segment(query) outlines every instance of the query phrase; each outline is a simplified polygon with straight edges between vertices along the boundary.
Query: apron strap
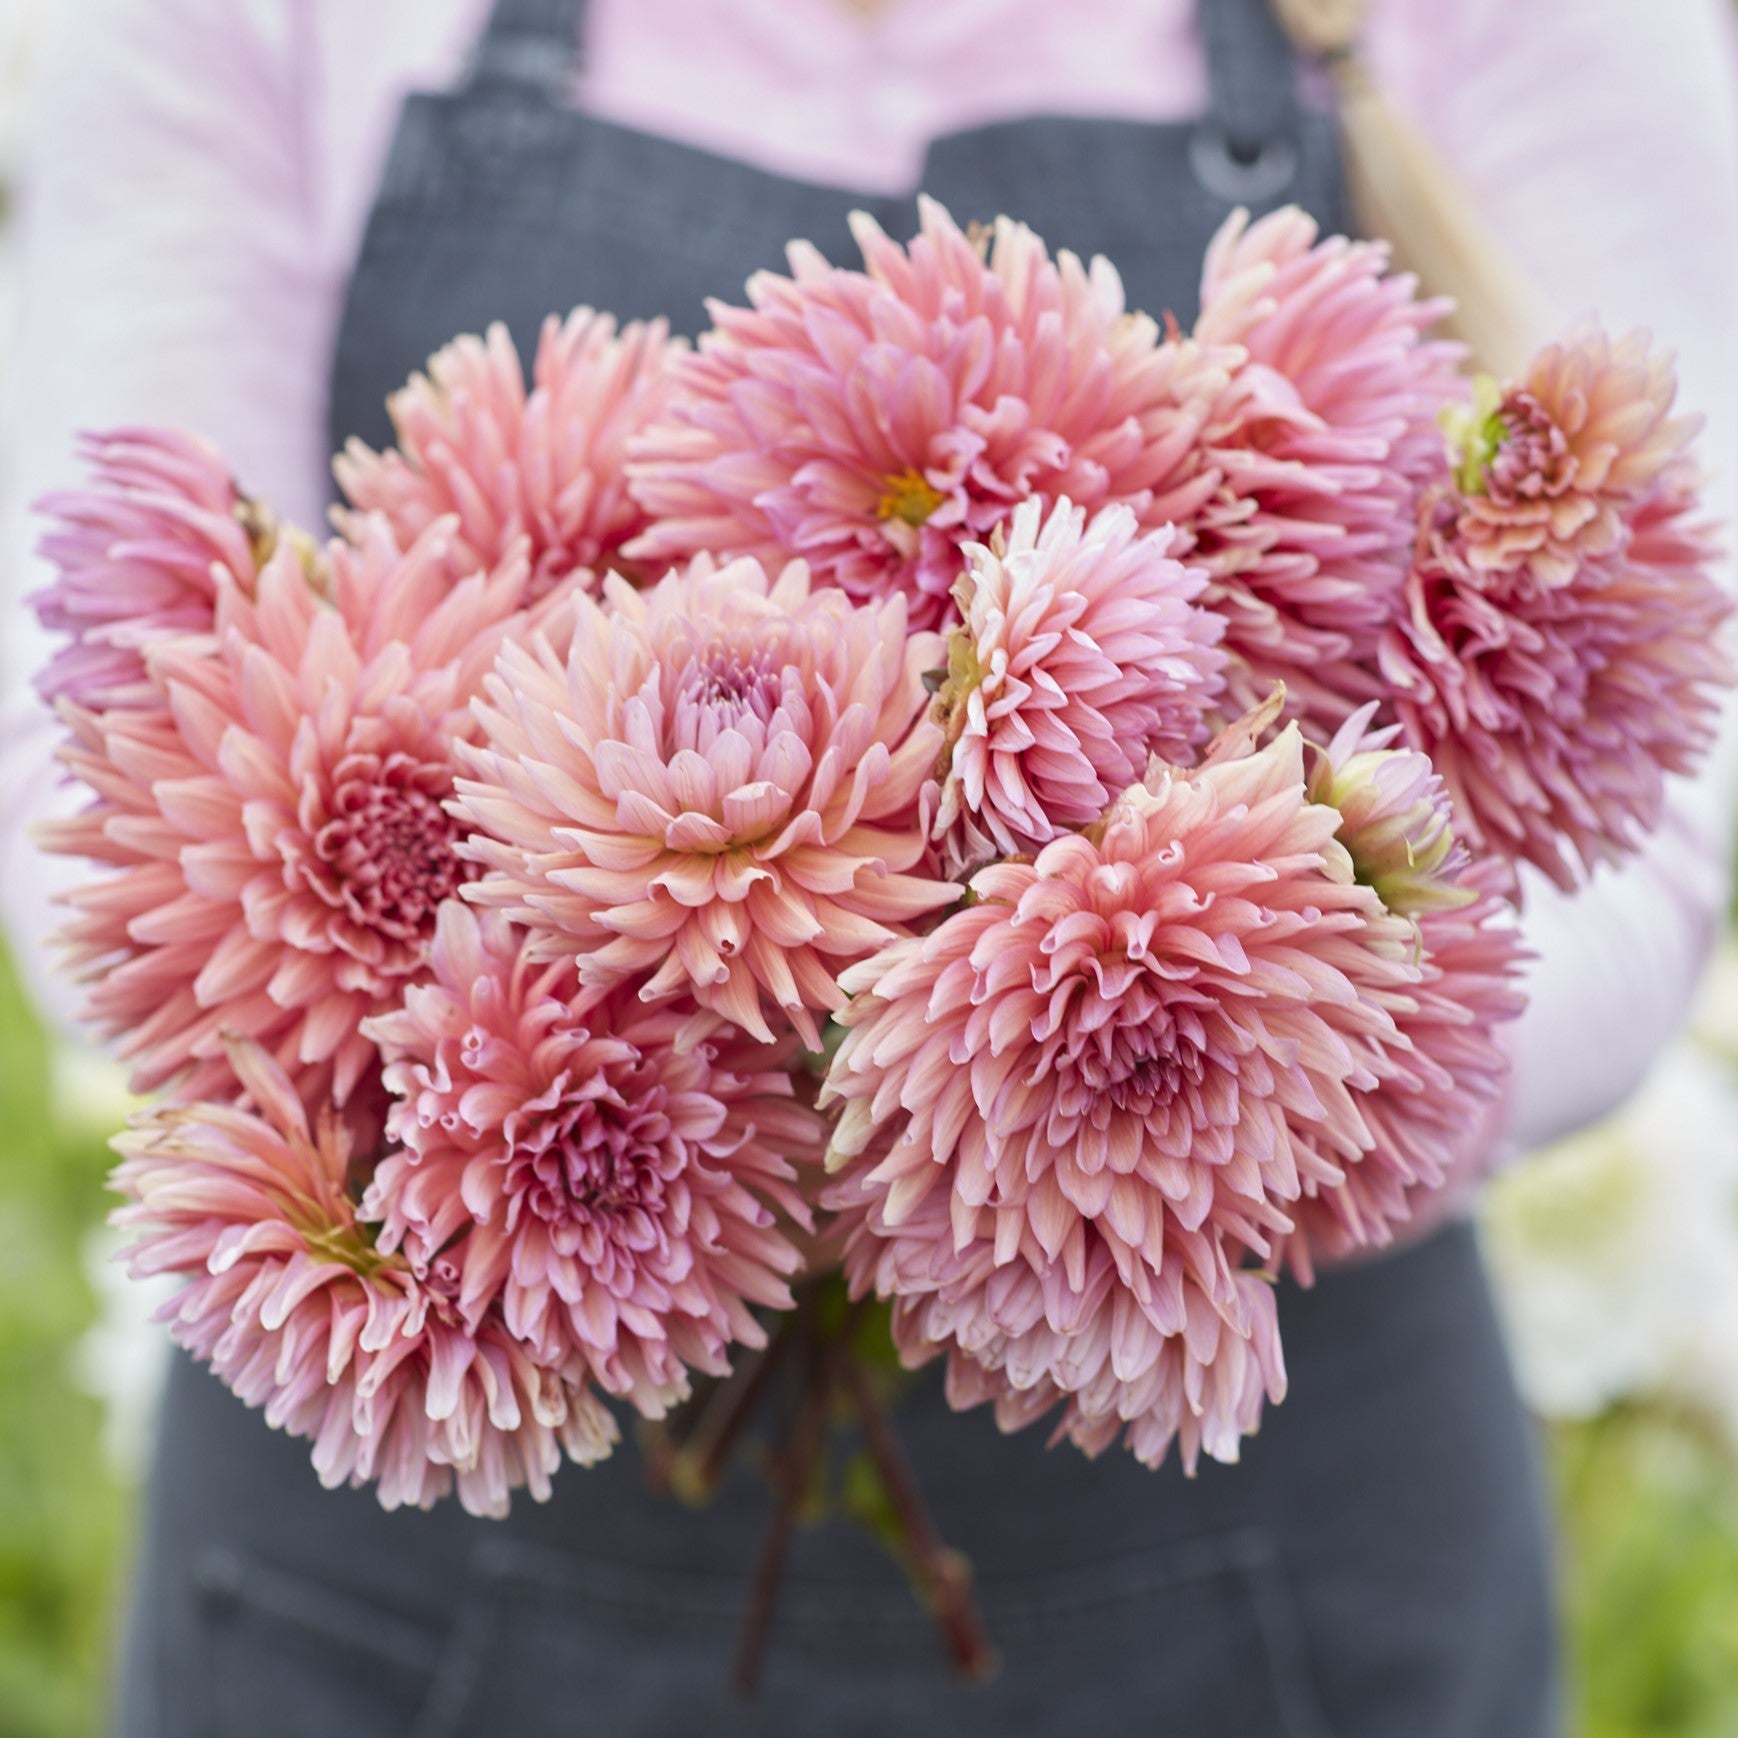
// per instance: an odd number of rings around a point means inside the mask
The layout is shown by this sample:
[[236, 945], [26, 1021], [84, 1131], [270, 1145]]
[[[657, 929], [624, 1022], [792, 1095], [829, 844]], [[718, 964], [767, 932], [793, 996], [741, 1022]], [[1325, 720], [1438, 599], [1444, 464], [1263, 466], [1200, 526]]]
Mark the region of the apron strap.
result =
[[[1269, 0], [1196, 0], [1209, 77], [1208, 112], [1193, 155], [1197, 174], [1214, 192], [1235, 202], [1258, 202], [1289, 178], [1295, 163], [1294, 139], [1300, 114], [1293, 47]], [[469, 69], [471, 85], [535, 91], [542, 94], [566, 93], [582, 64], [586, 0], [495, 0]]]
[[1198, 0], [1197, 13], [1209, 74], [1209, 114], [1236, 159], [1254, 159], [1271, 139], [1293, 134], [1299, 111], [1293, 46], [1274, 13], [1270, 0]]
[[1197, 19], [1206, 57], [1209, 82], [1209, 108], [1192, 154], [1197, 174], [1213, 191], [1238, 203], [1259, 203], [1289, 179], [1296, 162], [1296, 139], [1301, 112], [1296, 80], [1295, 51], [1269, 0], [1197, 0]]
[[495, 0], [486, 25], [473, 51], [469, 75], [472, 85], [528, 88], [545, 93], [566, 91], [582, 64], [586, 0]]

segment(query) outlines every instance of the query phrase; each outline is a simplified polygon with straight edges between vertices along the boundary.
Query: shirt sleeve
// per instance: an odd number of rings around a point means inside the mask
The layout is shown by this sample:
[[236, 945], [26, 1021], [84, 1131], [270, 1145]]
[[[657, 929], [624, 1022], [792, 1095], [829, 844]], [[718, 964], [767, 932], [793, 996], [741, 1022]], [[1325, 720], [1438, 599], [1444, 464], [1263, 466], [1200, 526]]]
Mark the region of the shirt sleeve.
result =
[[22, 180], [21, 321], [11, 353], [0, 474], [0, 909], [14, 957], [43, 1009], [65, 1023], [77, 994], [52, 975], [44, 938], [59, 922], [51, 895], [89, 873], [79, 864], [44, 857], [29, 841], [30, 824], [78, 801], [51, 764], [58, 732], [29, 689], [51, 646], [24, 600], [50, 576], [32, 552], [40, 530], [28, 504], [75, 479], [74, 433], [138, 422], [180, 426], [201, 434], [226, 455], [242, 485], [296, 524], [323, 526], [329, 481], [324, 426], [330, 351], [346, 278], [405, 86], [451, 79], [483, 3], [479, 0], [57, 0], [43, 53]]
[[47, 576], [31, 552], [39, 530], [28, 504], [73, 477], [74, 432], [137, 421], [183, 425], [216, 442], [251, 488], [297, 513], [318, 509], [320, 383], [306, 363], [320, 349], [327, 312], [307, 243], [309, 201], [299, 140], [298, 80], [304, 69], [296, 5], [270, 0], [62, 0], [46, 40], [24, 177], [22, 303], [9, 391], [3, 536], [6, 633], [0, 639], [0, 792], [0, 879], [15, 958], [48, 1007], [62, 1015], [72, 993], [49, 980], [42, 939], [57, 921], [48, 896], [83, 872], [41, 856], [27, 838], [29, 823], [72, 802], [49, 760], [57, 733], [28, 686], [50, 647], [24, 600]]
[[[1492, 229], [1564, 324], [1590, 311], [1618, 332], [1642, 325], [1678, 356], [1682, 404], [1707, 416], [1702, 448], [1711, 476], [1707, 503], [1731, 536], [1738, 466], [1738, 62], [1725, 0], [1377, 0], [1368, 47], [1377, 82], [1432, 140], [1462, 178]], [[1738, 746], [1729, 712], [1719, 745], [1697, 777], [1672, 780], [1662, 825], [1641, 854], [1618, 869], [1602, 868], [1583, 891], [1567, 897], [1529, 872], [1522, 932], [1538, 958], [1528, 974], [1529, 1007], [1515, 1029], [1510, 1144], [1525, 1151], [1607, 1114], [1630, 1094], [1680, 1026], [1725, 918]]]

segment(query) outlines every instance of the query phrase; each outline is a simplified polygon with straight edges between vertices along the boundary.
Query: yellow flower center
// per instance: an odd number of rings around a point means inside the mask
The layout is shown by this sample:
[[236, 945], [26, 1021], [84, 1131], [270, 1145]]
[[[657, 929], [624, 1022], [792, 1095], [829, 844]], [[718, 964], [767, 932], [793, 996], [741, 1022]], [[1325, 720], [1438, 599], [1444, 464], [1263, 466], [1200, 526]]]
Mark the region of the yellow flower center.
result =
[[[274, 556], [282, 544], [288, 544], [294, 551], [308, 583], [318, 595], [330, 602], [330, 577], [323, 553], [317, 541], [303, 530], [282, 523], [270, 505], [262, 500], [238, 495], [230, 511], [247, 538], [255, 569], [262, 570]], [[250, 583], [245, 588], [251, 597], [255, 588]]]
[[897, 519], [909, 526], [919, 527], [926, 523], [945, 498], [917, 471], [910, 469], [888, 479], [878, 504], [878, 515], [882, 520]]
[[302, 1234], [312, 1255], [347, 1268], [366, 1280], [387, 1269], [403, 1269], [407, 1265], [400, 1254], [386, 1255], [363, 1240], [360, 1227], [349, 1228], [323, 1221], [310, 1215], [298, 1216], [292, 1213], [286, 1215]]
[[925, 677], [935, 696], [931, 716], [943, 727], [944, 741], [938, 760], [938, 776], [945, 778], [951, 765], [953, 750], [964, 731], [967, 719], [967, 703], [972, 692], [982, 684], [985, 674], [978, 659], [976, 645], [968, 628], [963, 626], [953, 630], [948, 643], [948, 664], [945, 672], [938, 670]]

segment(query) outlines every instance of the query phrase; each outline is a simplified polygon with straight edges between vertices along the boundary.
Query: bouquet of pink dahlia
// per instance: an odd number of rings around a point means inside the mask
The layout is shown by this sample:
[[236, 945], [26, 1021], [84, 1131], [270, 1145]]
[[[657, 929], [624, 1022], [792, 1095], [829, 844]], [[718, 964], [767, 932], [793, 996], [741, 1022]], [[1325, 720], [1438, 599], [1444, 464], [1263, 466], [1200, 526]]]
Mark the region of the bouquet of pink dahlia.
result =
[[[930, 1537], [858, 1352], [877, 1318], [906, 1366], [945, 1362], [948, 1396], [1015, 1429], [1044, 1418], [1084, 1450], [1230, 1459], [1285, 1387], [1279, 1275], [1386, 1242], [1467, 1162], [1503, 1075], [1502, 1026], [1518, 1012], [1520, 864], [1565, 885], [1636, 846], [1709, 739], [1729, 670], [1716, 632], [1728, 612], [1670, 367], [1644, 340], [1578, 330], [1512, 382], [1473, 381], [1381, 246], [1320, 237], [1300, 213], [1230, 223], [1210, 249], [1193, 332], [1128, 309], [1112, 265], [1057, 255], [1015, 222], [968, 234], [930, 203], [908, 246], [860, 220], [861, 265], [833, 266], [800, 242], [691, 348], [588, 310], [546, 324], [528, 383], [505, 332], [457, 340], [393, 401], [398, 448], [344, 452], [334, 538], [283, 528], [193, 436], [128, 430], [89, 441], [90, 484], [44, 503], [57, 579], [38, 606], [68, 642], [41, 677], [89, 803], [45, 842], [98, 866], [64, 933], [93, 1021], [156, 1100], [117, 1142], [135, 1271], [179, 1275], [170, 1331], [275, 1425], [309, 1438], [321, 1476], [424, 1505], [451, 1489], [480, 1514], [612, 1450], [621, 1410], [677, 1422], [660, 1465], [703, 1489], [798, 1317], [809, 1362], [778, 1464], [787, 1519], [839, 1388], [850, 1394], [962, 1660], [983, 1658], [954, 1563]], [[817, 1301], [841, 1270], [848, 1308]]]

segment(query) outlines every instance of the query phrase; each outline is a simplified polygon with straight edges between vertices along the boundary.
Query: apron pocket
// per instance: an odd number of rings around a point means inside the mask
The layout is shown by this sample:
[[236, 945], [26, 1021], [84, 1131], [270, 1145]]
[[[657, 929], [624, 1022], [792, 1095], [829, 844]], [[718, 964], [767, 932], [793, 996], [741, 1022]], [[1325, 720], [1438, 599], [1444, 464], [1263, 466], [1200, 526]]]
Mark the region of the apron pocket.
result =
[[728, 1688], [747, 1578], [628, 1568], [504, 1540], [488, 1542], [477, 1552], [465, 1612], [412, 1738], [644, 1738], [817, 1738], [1063, 1738], [1116, 1726], [1134, 1738], [1331, 1738], [1309, 1680], [1296, 1617], [1270, 1535], [1248, 1528], [1082, 1569], [987, 1584], [980, 1591], [1003, 1670], [989, 1685], [967, 1687], [948, 1675], [934, 1626], [904, 1587], [792, 1578], [783, 1587], [757, 1699], [745, 1707]]
[[202, 1738], [403, 1738], [427, 1696], [441, 1657], [438, 1633], [348, 1593], [340, 1592], [229, 1547], [212, 1547], [200, 1556], [193, 1571], [203, 1684], [187, 1691], [203, 1713]]

